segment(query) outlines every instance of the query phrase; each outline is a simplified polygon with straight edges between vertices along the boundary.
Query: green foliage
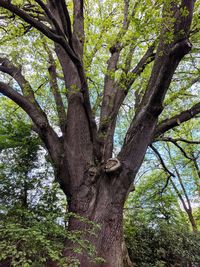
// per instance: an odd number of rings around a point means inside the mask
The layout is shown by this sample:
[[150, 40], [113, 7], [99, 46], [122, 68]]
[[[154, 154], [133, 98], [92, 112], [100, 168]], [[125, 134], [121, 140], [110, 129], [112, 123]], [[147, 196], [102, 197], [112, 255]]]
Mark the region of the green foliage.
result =
[[[63, 224], [63, 219], [68, 220], [70, 216], [76, 216], [72, 214], [63, 215], [63, 212], [58, 213], [49, 211], [44, 212], [44, 210], [31, 210], [23, 209], [20, 207], [15, 206], [6, 213], [2, 214], [3, 219], [0, 224], [0, 239], [1, 243], [0, 248], [0, 262], [8, 261], [13, 266], [44, 266], [45, 263], [51, 260], [57, 262], [58, 266], [68, 266], [69, 262], [73, 266], [77, 266], [79, 261], [75, 258], [66, 258], [63, 254], [64, 249], [66, 249], [66, 242], [70, 241], [74, 244], [77, 244], [73, 250], [81, 254], [86, 252], [93, 262], [99, 262], [103, 260], [95, 256], [95, 248], [90, 244], [84, 236], [87, 232], [75, 231], [67, 231]], [[87, 234], [95, 234], [96, 226], [87, 221], [87, 224], [91, 226]]]
[[1, 261], [10, 259], [12, 266], [37, 266], [45, 263], [47, 259], [51, 259], [57, 261], [61, 264], [64, 263], [64, 259], [61, 254], [63, 248], [63, 244], [66, 237], [66, 233], [63, 228], [54, 222], [51, 214], [44, 220], [37, 218], [33, 212], [27, 211], [20, 208], [18, 210], [15, 206], [15, 210], [12, 214], [11, 210], [6, 216], [0, 229], [1, 233], [1, 245], [0, 249], [1, 253]]
[[126, 226], [125, 230], [126, 238], [127, 245], [131, 260], [135, 263], [137, 267], [154, 267], [175, 266], [179, 267], [188, 266], [188, 264], [193, 264], [190, 266], [198, 267], [200, 263], [200, 234], [198, 233], [189, 232], [186, 228], [168, 224], [167, 222], [161, 221], [158, 225], [150, 226], [144, 223], [136, 221], [138, 219], [132, 216], [132, 223]]

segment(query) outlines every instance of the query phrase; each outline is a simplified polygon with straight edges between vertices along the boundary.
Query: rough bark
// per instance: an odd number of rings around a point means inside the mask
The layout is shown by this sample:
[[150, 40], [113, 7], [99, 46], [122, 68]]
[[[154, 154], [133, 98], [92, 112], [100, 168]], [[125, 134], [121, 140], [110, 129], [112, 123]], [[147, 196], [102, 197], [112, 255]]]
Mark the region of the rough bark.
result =
[[[114, 174], [106, 174], [102, 168], [101, 170], [97, 171], [95, 176], [93, 177], [94, 181], [91, 183], [89, 178], [91, 174], [90, 172], [86, 176], [83, 184], [81, 184], [78, 190], [72, 190], [72, 194], [69, 200], [69, 210], [82, 216], [98, 224], [100, 227], [95, 236], [86, 235], [85, 237], [93, 244], [95, 245], [98, 257], [102, 257], [105, 261], [101, 266], [105, 267], [114, 266], [123, 266], [123, 249], [124, 244], [123, 235], [123, 205], [126, 198], [127, 191], [126, 190], [126, 185], [121, 183], [119, 177], [126, 174], [121, 171]], [[69, 222], [69, 230], [85, 230], [90, 226], [72, 217]], [[95, 263], [91, 263], [84, 254], [79, 257], [82, 267], [97, 266]], [[65, 254], [73, 256], [73, 252], [65, 250]]]

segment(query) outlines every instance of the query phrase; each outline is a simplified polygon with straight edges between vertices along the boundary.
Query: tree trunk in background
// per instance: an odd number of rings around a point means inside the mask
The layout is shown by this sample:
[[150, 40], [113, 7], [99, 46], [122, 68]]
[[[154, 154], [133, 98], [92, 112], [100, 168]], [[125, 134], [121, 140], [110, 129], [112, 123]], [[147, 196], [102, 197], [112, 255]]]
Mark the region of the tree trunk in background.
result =
[[193, 232], [194, 231], [197, 231], [198, 230], [196, 222], [192, 212], [192, 209], [187, 209], [186, 212], [187, 214], [192, 227]]

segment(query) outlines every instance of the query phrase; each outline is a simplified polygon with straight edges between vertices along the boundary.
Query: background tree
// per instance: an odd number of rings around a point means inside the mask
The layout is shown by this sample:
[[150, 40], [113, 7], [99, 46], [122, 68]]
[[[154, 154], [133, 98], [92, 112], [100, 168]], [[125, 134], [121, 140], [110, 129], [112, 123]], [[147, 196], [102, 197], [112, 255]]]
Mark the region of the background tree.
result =
[[[0, 70], [6, 74], [0, 84], [0, 92], [20, 106], [30, 117], [38, 134], [48, 150], [57, 180], [68, 199], [69, 210], [100, 224], [98, 237], [86, 236], [96, 247], [98, 254], [106, 259], [102, 266], [123, 266], [122, 250], [123, 234], [122, 228], [123, 206], [136, 175], [143, 161], [147, 149], [154, 139], [184, 122], [196, 116], [200, 111], [200, 104], [192, 96], [179, 102], [179, 110], [170, 106], [164, 109], [164, 99], [168, 100], [169, 86], [176, 86], [172, 79], [175, 73], [191, 70], [194, 79], [190, 81], [190, 75], [183, 83], [191, 93], [199, 77], [194, 56], [198, 52], [193, 50], [192, 57], [187, 56], [185, 61], [181, 60], [193, 49], [188, 37], [196, 44], [199, 33], [197, 21], [198, 17], [198, 2], [196, 14], [194, 10], [194, 1], [185, 0], [178, 1], [137, 1], [133, 4], [127, 0], [114, 2], [104, 1], [97, 3], [90, 1], [69, 1], [67, 6], [65, 0], [53, 1], [10, 1], [0, 0], [2, 24], [2, 32], [4, 52], [0, 60]], [[132, 118], [127, 130], [122, 147], [117, 155], [117, 159], [113, 159], [115, 130], [123, 110], [123, 106], [131, 103]], [[89, 226], [72, 216], [69, 220], [69, 230], [83, 230]], [[79, 257], [81, 266], [93, 266], [84, 254]], [[47, 109], [49, 96], [52, 95], [55, 103], [51, 110]], [[66, 249], [71, 243], [67, 243], [64, 255], [73, 256], [75, 252]], [[179, 94], [179, 90], [174, 89], [172, 98]], [[57, 113], [57, 128], [52, 119]], [[131, 94], [135, 102], [130, 102]], [[33, 47], [33, 53], [27, 46]], [[17, 36], [13, 42], [12, 35]], [[192, 28], [191, 24], [194, 13], [194, 18]], [[17, 30], [13, 30], [13, 26], [17, 26]], [[43, 62], [38, 62], [38, 57]]]

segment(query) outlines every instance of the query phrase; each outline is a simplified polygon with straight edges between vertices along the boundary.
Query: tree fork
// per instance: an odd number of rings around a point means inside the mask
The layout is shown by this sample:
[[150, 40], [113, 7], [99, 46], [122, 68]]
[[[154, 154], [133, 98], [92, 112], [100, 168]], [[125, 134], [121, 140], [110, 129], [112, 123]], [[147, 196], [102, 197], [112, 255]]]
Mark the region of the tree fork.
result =
[[[83, 13], [83, 1], [74, 1], [74, 32], [71, 31], [71, 25], [66, 5], [62, 8], [65, 13], [65, 17], [57, 11], [57, 5], [63, 5], [65, 1], [48, 1], [55, 5], [50, 10], [48, 6], [43, 7], [49, 19], [53, 28], [47, 26], [31, 16], [17, 6], [12, 4], [8, 1], [0, 0], [0, 6], [12, 12], [55, 42], [56, 46], [56, 52], [64, 74], [68, 103], [66, 131], [63, 127], [64, 134], [60, 139], [49, 123], [46, 115], [39, 106], [35, 106], [25, 95], [20, 94], [7, 84], [0, 82], [0, 92], [11, 99], [26, 111], [36, 125], [40, 136], [44, 142], [52, 160], [59, 181], [64, 192], [68, 196], [69, 210], [100, 225], [98, 238], [86, 236], [96, 247], [97, 255], [104, 258], [105, 262], [98, 266], [107, 267], [124, 267], [122, 250], [123, 238], [123, 230], [122, 226], [123, 216], [123, 206], [134, 179], [141, 165], [147, 149], [154, 137], [178, 125], [177, 118], [182, 122], [192, 118], [196, 114], [200, 112], [198, 104], [189, 111], [182, 112], [178, 117], [174, 117], [158, 125], [158, 118], [162, 110], [163, 101], [174, 73], [183, 56], [188, 53], [191, 48], [188, 42], [189, 31], [193, 14], [194, 0], [182, 0], [180, 7], [172, 0], [168, 6], [170, 18], [173, 22], [173, 40], [170, 44], [165, 41], [165, 34], [168, 30], [164, 22], [151, 74], [145, 93], [132, 121], [128, 131], [121, 150], [116, 159], [112, 158], [113, 137], [117, 115], [126, 94], [116, 93], [117, 97], [112, 110], [109, 102], [103, 101], [102, 110], [109, 115], [115, 112], [111, 127], [107, 127], [109, 139], [109, 151], [104, 158], [102, 151], [96, 160], [94, 150], [98, 147], [96, 124], [93, 117], [85, 72], [82, 62], [82, 52], [83, 44], [77, 43], [79, 33], [83, 39], [84, 34]], [[141, 68], [137, 72], [138, 76], [149, 62], [154, 59], [154, 47], [151, 47], [141, 60], [137, 66]], [[90, 262], [85, 254], [81, 255], [75, 254], [66, 247], [65, 256], [75, 255], [79, 258], [81, 267], [89, 267], [96, 265]], [[69, 230], [84, 230], [89, 226], [73, 218], [69, 219]], [[111, 56], [110, 64], [116, 69], [119, 55], [115, 54], [116, 58]], [[107, 86], [104, 93], [110, 95], [112, 89]], [[182, 16], [181, 11], [186, 8], [188, 12], [187, 16]], [[128, 29], [127, 17], [124, 19], [124, 29]], [[179, 32], [184, 32], [182, 38], [177, 38]], [[113, 86], [113, 81], [108, 77], [107, 81]], [[111, 48], [111, 53], [120, 53], [121, 51], [115, 51]], [[56, 10], [55, 16], [52, 16], [52, 10]], [[126, 5], [125, 16], [129, 13]], [[74, 84], [78, 92], [72, 90]], [[114, 162], [115, 168], [108, 165]], [[163, 20], [167, 14], [163, 11]], [[43, 6], [42, 2], [38, 0], [37, 2]], [[106, 145], [102, 140], [102, 146]], [[65, 30], [61, 29], [64, 25]]]

